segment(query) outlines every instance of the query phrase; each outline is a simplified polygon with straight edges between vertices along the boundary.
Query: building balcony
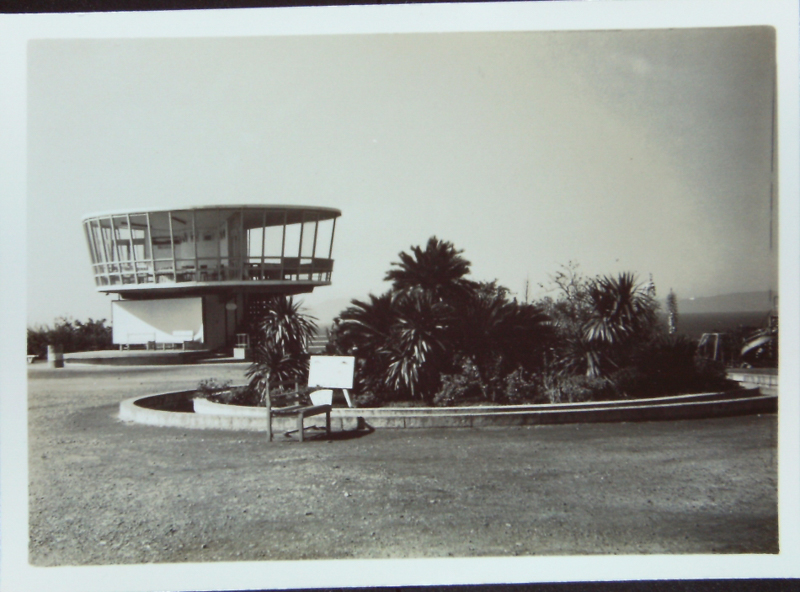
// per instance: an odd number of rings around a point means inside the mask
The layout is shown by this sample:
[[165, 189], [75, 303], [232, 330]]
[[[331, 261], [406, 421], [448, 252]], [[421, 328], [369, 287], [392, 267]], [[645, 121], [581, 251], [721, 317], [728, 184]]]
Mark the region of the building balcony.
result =
[[96, 287], [99, 292], [117, 293], [126, 298], [168, 297], [226, 292], [252, 292], [294, 294], [313, 291], [314, 287], [330, 285], [333, 268], [332, 251], [335, 223], [340, 211], [329, 208], [286, 206], [212, 206], [183, 210], [130, 211], [86, 216], [83, 222], [88, 244]]

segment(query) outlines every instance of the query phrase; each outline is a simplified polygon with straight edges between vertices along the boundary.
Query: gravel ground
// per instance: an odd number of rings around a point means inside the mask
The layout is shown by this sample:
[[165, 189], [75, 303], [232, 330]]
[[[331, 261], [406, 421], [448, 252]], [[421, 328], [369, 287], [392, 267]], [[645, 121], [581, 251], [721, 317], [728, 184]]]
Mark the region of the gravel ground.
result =
[[39, 566], [284, 559], [544, 555], [552, 554], [777, 553], [777, 416], [762, 416], [670, 422], [577, 425], [486, 429], [381, 430], [365, 435], [346, 434], [299, 443], [282, 438], [269, 446], [261, 433], [181, 430], [121, 423], [116, 417], [119, 400], [134, 396], [194, 387], [202, 377], [241, 382], [245, 364], [221, 364], [158, 368], [108, 368], [72, 367], [54, 371], [35, 364], [29, 371], [30, 562]]

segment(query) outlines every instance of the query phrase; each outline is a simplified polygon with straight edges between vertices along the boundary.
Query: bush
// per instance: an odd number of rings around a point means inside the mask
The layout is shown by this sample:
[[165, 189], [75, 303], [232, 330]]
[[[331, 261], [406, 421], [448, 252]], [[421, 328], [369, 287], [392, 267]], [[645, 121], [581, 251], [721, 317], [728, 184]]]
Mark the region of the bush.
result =
[[504, 384], [503, 398], [505, 403], [513, 405], [532, 403], [539, 403], [548, 401], [542, 391], [542, 380], [540, 376], [528, 374], [524, 370], [520, 368], [505, 377]]
[[616, 380], [617, 386], [631, 397], [651, 397], [719, 390], [732, 386], [726, 379], [723, 363], [697, 356], [697, 343], [682, 335], [662, 335], [652, 340], [638, 351], [634, 357], [634, 369], [627, 371], [623, 378]]
[[225, 390], [230, 388], [230, 381], [219, 382], [214, 378], [207, 378], [209, 379], [204, 379], [199, 382], [197, 387], [196, 392], [199, 397], [208, 399], [212, 396], [217, 394]]
[[[232, 405], [245, 406], [263, 407], [264, 403], [262, 391], [250, 384], [231, 388], [230, 381], [219, 382], [214, 378], [201, 380], [196, 390], [196, 396], [207, 399], [213, 402]], [[299, 392], [292, 386], [282, 389], [273, 387], [270, 392], [271, 402], [274, 407], [282, 407], [297, 404], [309, 404], [307, 389], [303, 389]]]
[[366, 391], [353, 397], [353, 403], [356, 408], [375, 407], [379, 407], [383, 406], [383, 402], [379, 396], [370, 391]]
[[96, 320], [90, 319], [86, 322], [60, 317], [55, 322], [52, 328], [46, 325], [27, 329], [27, 354], [46, 358], [48, 345], [57, 345], [62, 347], [64, 353], [84, 351], [93, 351], [113, 348], [112, 328], [105, 325], [105, 319]]
[[477, 371], [474, 365], [469, 363], [464, 363], [460, 373], [456, 374], [446, 374], [441, 377], [441, 387], [438, 392], [434, 395], [432, 402], [434, 406], [441, 407], [450, 407], [469, 402], [481, 401], [485, 399], [481, 385], [481, 381]]
[[583, 375], [560, 376], [556, 375], [545, 375], [543, 379], [542, 388], [544, 396], [549, 403], [571, 403], [604, 400], [612, 400], [620, 398], [619, 392], [614, 384], [609, 378], [599, 377], [591, 377]]

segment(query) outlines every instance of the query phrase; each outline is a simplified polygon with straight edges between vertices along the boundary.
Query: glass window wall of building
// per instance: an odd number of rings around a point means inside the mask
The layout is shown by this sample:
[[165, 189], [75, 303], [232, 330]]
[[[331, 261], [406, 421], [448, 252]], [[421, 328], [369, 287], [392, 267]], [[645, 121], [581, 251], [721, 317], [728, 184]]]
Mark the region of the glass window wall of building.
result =
[[123, 290], [155, 284], [196, 284], [226, 282], [259, 282], [274, 283], [297, 282], [330, 283], [333, 264], [332, 255], [335, 221], [341, 212], [328, 208], [296, 207], [211, 207], [165, 211], [118, 213], [88, 217], [83, 220], [96, 286], [103, 291]]

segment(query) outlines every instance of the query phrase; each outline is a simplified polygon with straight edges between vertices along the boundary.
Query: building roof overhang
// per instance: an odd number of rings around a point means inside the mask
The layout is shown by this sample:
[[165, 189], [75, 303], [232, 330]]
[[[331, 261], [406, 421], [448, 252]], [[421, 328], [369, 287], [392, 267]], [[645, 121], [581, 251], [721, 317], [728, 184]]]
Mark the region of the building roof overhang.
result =
[[142, 215], [150, 213], [171, 212], [211, 211], [215, 210], [257, 212], [287, 212], [290, 216], [286, 223], [298, 223], [304, 214], [309, 212], [317, 214], [316, 219], [320, 221], [329, 220], [341, 216], [341, 210], [334, 208], [318, 206], [294, 205], [260, 204], [231, 204], [229, 205], [209, 205], [182, 207], [130, 208], [90, 213], [82, 216], [83, 222], [100, 218], [107, 218], [112, 216], [135, 215]]

